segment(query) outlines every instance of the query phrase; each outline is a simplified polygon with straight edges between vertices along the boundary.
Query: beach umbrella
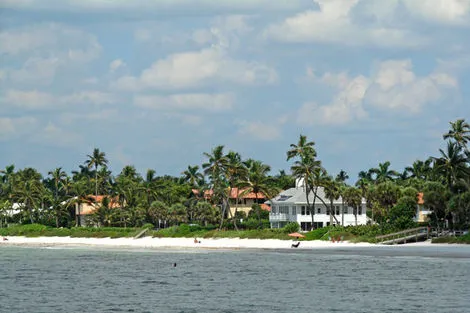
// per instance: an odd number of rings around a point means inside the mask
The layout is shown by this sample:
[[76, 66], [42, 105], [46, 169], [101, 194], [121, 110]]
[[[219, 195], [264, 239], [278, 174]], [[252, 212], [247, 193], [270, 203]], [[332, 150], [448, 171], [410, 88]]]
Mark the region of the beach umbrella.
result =
[[292, 233], [288, 234], [288, 236], [298, 238], [296, 239], [301, 238], [305, 238], [305, 236], [297, 232]]

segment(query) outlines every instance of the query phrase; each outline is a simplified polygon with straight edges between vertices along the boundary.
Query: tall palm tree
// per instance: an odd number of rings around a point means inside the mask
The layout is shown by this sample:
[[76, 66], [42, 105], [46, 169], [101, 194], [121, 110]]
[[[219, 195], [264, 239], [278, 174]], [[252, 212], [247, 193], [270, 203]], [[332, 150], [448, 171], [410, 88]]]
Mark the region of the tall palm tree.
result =
[[97, 148], [96, 147], [91, 155], [87, 155], [88, 159], [88, 160], [84, 161], [87, 166], [89, 170], [90, 169], [94, 167], [95, 175], [95, 195], [97, 198], [98, 194], [98, 167], [103, 167], [107, 165], [108, 161], [104, 152], [102, 152]]
[[441, 156], [434, 159], [436, 168], [443, 176], [445, 180], [448, 187], [453, 188], [455, 184], [461, 177], [465, 177], [470, 175], [470, 170], [467, 165], [468, 161], [467, 155], [462, 151], [463, 148], [457, 142], [448, 141], [446, 151], [439, 149]]
[[355, 216], [355, 224], [357, 227], [357, 217], [359, 208], [362, 204], [362, 196], [361, 192], [358, 188], [352, 187], [348, 187], [345, 191], [343, 196], [347, 205], [353, 208], [353, 213]]
[[[318, 183], [318, 179], [324, 171], [319, 160], [316, 160], [317, 153], [314, 147], [315, 143], [312, 141], [308, 141], [306, 136], [300, 134], [298, 144], [290, 144], [290, 150], [287, 151], [287, 161], [293, 158], [297, 158], [291, 168], [293, 175], [299, 180], [303, 180], [304, 188], [306, 196], [307, 207], [311, 213], [312, 223], [312, 228], [314, 228], [314, 217], [315, 213], [314, 206], [316, 199], [316, 192], [319, 185]], [[312, 191], [314, 195], [313, 205], [310, 204], [309, 195]]]
[[[269, 165], [264, 164], [260, 161], [250, 160], [247, 164], [248, 173], [246, 180], [239, 183], [239, 186], [244, 189], [241, 196], [243, 196], [249, 193], [255, 193], [255, 203], [258, 204], [258, 196], [262, 194], [269, 199], [273, 197], [277, 194], [279, 190], [277, 187], [273, 187], [270, 181], [268, 174], [271, 169]], [[261, 225], [261, 218], [258, 209], [258, 220]]]
[[205, 174], [209, 177], [213, 193], [211, 198], [221, 206], [221, 219], [219, 229], [222, 228], [226, 213], [227, 208], [226, 206], [227, 202], [226, 197], [227, 195], [226, 188], [228, 185], [226, 174], [226, 170], [228, 165], [228, 159], [223, 150], [225, 146], [219, 145], [214, 148], [211, 153], [204, 153], [204, 156], [209, 160], [202, 165]]
[[431, 166], [432, 162], [432, 158], [428, 158], [428, 159], [424, 161], [420, 160], [417, 160], [413, 162], [412, 166], [406, 167], [405, 170], [408, 174], [410, 178], [427, 179], [432, 169]]
[[248, 173], [247, 164], [246, 162], [242, 162], [240, 154], [231, 150], [227, 155], [226, 174], [229, 187], [227, 201], [227, 206], [230, 213], [231, 213], [229, 200], [232, 195], [233, 189], [236, 188], [235, 203], [235, 209], [234, 213], [231, 217], [233, 221], [235, 229], [238, 230], [238, 228], [235, 217], [237, 215], [239, 198], [240, 194], [240, 182], [246, 180], [247, 175]]
[[299, 157], [300, 159], [307, 158], [315, 158], [317, 155], [316, 151], [314, 147], [315, 143], [312, 141], [307, 141], [307, 137], [303, 135], [299, 135], [299, 140], [297, 144], [291, 144], [290, 146], [290, 150], [287, 151], [287, 161], [288, 161], [293, 158]]
[[400, 174], [398, 172], [389, 169], [390, 165], [390, 161], [387, 161], [383, 163], [379, 163], [379, 167], [371, 169], [371, 173], [375, 174], [375, 182], [377, 183], [381, 183], [387, 181], [393, 181], [395, 177], [396, 177]]
[[54, 185], [54, 194], [56, 200], [58, 198], [59, 188], [60, 186], [67, 176], [67, 174], [63, 171], [61, 167], [60, 167], [48, 172], [48, 175], [50, 175], [53, 181]]
[[458, 119], [454, 122], [450, 122], [451, 128], [447, 133], [443, 135], [444, 140], [445, 139], [451, 139], [455, 140], [456, 143], [462, 147], [466, 147], [467, 143], [470, 142], [470, 124], [466, 122], [465, 123], [465, 119]]
[[344, 184], [349, 178], [349, 176], [346, 171], [342, 170], [340, 170], [340, 171], [336, 177], [335, 179], [339, 182]]
[[333, 204], [335, 200], [339, 198], [341, 194], [341, 184], [337, 181], [335, 180], [331, 177], [327, 177], [327, 178], [324, 182], [324, 188], [325, 196], [330, 202], [330, 225], [333, 225], [333, 220], [334, 218], [337, 224], [339, 223], [335, 215], [335, 209]]
[[191, 166], [189, 165], [186, 170], [181, 173], [183, 176], [183, 180], [191, 185], [192, 189], [193, 188], [197, 187], [200, 182], [203, 178], [203, 174], [199, 172], [199, 166], [195, 165], [196, 166]]

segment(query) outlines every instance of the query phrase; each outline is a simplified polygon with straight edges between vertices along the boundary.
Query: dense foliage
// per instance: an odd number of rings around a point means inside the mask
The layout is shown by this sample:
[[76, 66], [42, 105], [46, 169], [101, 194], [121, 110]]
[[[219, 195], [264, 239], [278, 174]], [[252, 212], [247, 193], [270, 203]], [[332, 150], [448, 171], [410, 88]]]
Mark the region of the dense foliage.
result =
[[[205, 236], [227, 236], [243, 233], [247, 237], [258, 235], [263, 238], [267, 236], [284, 237], [285, 231], [269, 230], [268, 212], [255, 205], [249, 214], [237, 211], [232, 215], [230, 196], [235, 187], [246, 193], [263, 194], [270, 198], [276, 195], [281, 190], [294, 186], [295, 179], [304, 179], [305, 187], [327, 206], [332, 206], [334, 200], [341, 196], [345, 203], [354, 209], [356, 215], [362, 199], [367, 199], [367, 214], [373, 225], [360, 231], [361, 227], [338, 227], [334, 229], [326, 228], [308, 233], [307, 239], [323, 238], [330, 236], [369, 237], [376, 234], [413, 227], [419, 193], [423, 194], [424, 206], [431, 211], [430, 222], [432, 226], [467, 229], [470, 219], [470, 153], [468, 147], [470, 139], [470, 125], [462, 119], [450, 123], [450, 130], [444, 134], [445, 145], [436, 155], [423, 160], [417, 160], [402, 171], [393, 170], [389, 161], [379, 163], [377, 167], [361, 171], [355, 184], [351, 186], [347, 184], [349, 177], [344, 170], [334, 176], [324, 168], [318, 157], [314, 142], [301, 135], [298, 142], [287, 148], [287, 160], [292, 161], [291, 174], [281, 171], [276, 175], [271, 175], [269, 166], [258, 160], [244, 159], [239, 153], [232, 151], [224, 152], [224, 146], [217, 146], [210, 152], [204, 154], [206, 161], [201, 165], [188, 166], [179, 177], [157, 176], [155, 170], [149, 169], [142, 177], [132, 165], [125, 166], [116, 176], [109, 169], [106, 154], [98, 149], [94, 149], [77, 169], [68, 174], [60, 166], [43, 175], [33, 168], [16, 169], [12, 164], [0, 171], [0, 226], [4, 227], [10, 224], [31, 224], [27, 227], [9, 227], [8, 234], [40, 233], [44, 235], [59, 234], [91, 234], [98, 236], [132, 236], [136, 230], [144, 227], [161, 229], [155, 236], [177, 236], [201, 233]], [[104, 201], [96, 202], [97, 208], [89, 220], [90, 228], [74, 228], [77, 224], [75, 204], [81, 201], [93, 201], [91, 195], [105, 195]], [[320, 198], [317, 193], [318, 186], [325, 187], [326, 199]], [[313, 226], [315, 210], [310, 209]], [[227, 230], [224, 235], [216, 230]], [[332, 213], [331, 222], [337, 218]], [[205, 196], [209, 190], [210, 196]]]

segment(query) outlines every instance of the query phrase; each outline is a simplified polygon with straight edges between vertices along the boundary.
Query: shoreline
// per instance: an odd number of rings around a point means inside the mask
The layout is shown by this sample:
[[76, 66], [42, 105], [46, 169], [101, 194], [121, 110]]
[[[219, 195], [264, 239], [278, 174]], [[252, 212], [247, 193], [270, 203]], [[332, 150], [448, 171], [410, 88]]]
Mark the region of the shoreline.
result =
[[[7, 241], [0, 241], [0, 246], [29, 246], [33, 247], [64, 246], [112, 247], [143, 248], [182, 248], [205, 249], [290, 249], [295, 250], [318, 249], [353, 248], [382, 247], [394, 247], [391, 245], [387, 245], [367, 243], [335, 242], [317, 240], [309, 241], [300, 241], [299, 248], [292, 248], [291, 244], [298, 242], [294, 240], [264, 239], [215, 238], [198, 238], [199, 243], [194, 243], [194, 238], [168, 238], [146, 237], [137, 239], [131, 238], [92, 238], [58, 237], [31, 237], [9, 236]], [[401, 245], [393, 245], [404, 247], [436, 246], [455, 246], [452, 244], [432, 244], [429, 242], [420, 242]]]

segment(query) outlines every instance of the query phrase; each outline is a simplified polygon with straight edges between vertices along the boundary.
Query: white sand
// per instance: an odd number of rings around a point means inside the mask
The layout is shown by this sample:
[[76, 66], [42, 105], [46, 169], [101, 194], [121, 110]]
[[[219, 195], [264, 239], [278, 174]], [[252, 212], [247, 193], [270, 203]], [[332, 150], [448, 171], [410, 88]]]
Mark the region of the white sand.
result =
[[[146, 237], [138, 239], [128, 238], [119, 238], [115, 239], [105, 238], [82, 238], [60, 237], [39, 237], [35, 238], [19, 237], [8, 237], [8, 241], [0, 241], [0, 246], [5, 245], [47, 246], [96, 246], [119, 247], [154, 248], [184, 248], [207, 249], [242, 249], [246, 248], [261, 249], [291, 249], [291, 244], [297, 241], [280, 240], [274, 239], [248, 239], [230, 238], [210, 239], [198, 238], [201, 243], [194, 243], [194, 238], [156, 238]], [[328, 248], [355, 247], [367, 247], [378, 246], [373, 244], [365, 243], [338, 242], [334, 243], [326, 241], [314, 240], [316, 241], [301, 241], [298, 249]]]

